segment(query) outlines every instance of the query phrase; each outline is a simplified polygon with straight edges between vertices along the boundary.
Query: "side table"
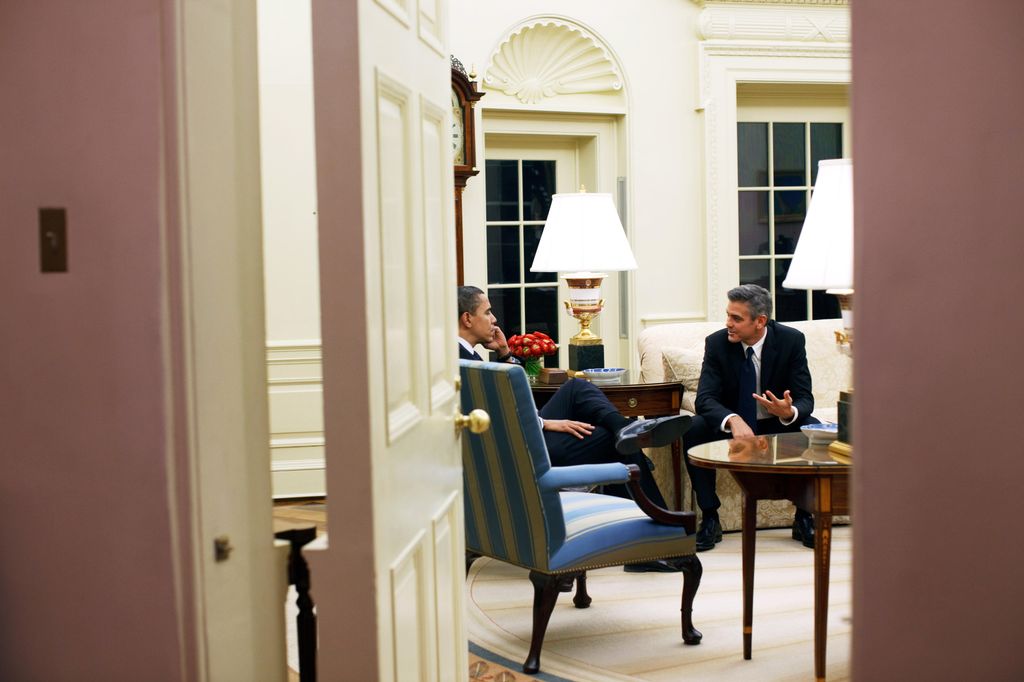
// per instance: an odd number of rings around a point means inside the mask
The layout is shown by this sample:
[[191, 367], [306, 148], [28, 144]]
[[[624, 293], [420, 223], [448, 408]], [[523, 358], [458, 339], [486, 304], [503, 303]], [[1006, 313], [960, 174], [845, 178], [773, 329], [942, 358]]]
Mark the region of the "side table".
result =
[[[656, 417], [676, 415], [680, 413], [683, 390], [683, 385], [678, 382], [648, 383], [632, 383], [631, 372], [627, 372], [618, 383], [601, 384], [595, 383], [623, 415], [629, 417]], [[677, 440], [671, 446], [671, 460], [675, 484], [674, 505], [677, 510], [682, 510], [682, 458], [681, 442]], [[540, 409], [558, 389], [559, 385], [549, 385], [537, 383], [531, 387], [537, 408]]]
[[814, 665], [816, 681], [824, 682], [825, 675], [832, 516], [849, 513], [849, 484], [850, 466], [833, 458], [826, 445], [810, 445], [802, 433], [783, 434], [717, 441], [693, 447], [687, 452], [696, 466], [730, 471], [743, 492], [744, 502], [742, 532], [743, 614], [743, 657], [750, 660], [752, 652], [754, 568], [757, 501], [761, 499], [788, 499], [814, 515], [815, 531], [814, 562]]

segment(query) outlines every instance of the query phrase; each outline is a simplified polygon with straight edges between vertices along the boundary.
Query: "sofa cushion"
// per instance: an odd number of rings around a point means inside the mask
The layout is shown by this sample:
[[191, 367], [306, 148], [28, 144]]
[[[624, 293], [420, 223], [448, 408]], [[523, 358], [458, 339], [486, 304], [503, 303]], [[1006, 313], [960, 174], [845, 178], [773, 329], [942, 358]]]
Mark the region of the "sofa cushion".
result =
[[684, 387], [682, 406], [687, 411], [694, 412], [694, 405], [703, 361], [704, 349], [704, 343], [700, 342], [694, 345], [683, 347], [665, 347], [661, 349], [662, 354], [664, 378], [665, 381], [680, 381]]
[[814, 334], [806, 334], [806, 350], [808, 363], [812, 376], [812, 388], [815, 405], [815, 414], [820, 417], [829, 410], [834, 414], [840, 391], [848, 390], [852, 383], [852, 358], [846, 353], [840, 351], [837, 346], [834, 335]]

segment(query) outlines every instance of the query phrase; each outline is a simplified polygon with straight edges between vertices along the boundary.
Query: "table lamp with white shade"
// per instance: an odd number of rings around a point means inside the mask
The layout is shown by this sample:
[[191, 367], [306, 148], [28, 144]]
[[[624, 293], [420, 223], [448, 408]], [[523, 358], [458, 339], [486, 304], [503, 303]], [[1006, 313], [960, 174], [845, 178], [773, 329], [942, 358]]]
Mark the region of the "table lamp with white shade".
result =
[[[812, 197], [795, 252], [783, 286], [790, 289], [822, 290], [837, 295], [841, 305], [844, 333], [837, 332], [837, 341], [845, 352], [851, 352], [853, 339], [853, 179], [851, 158], [819, 161], [818, 173]], [[840, 393], [839, 410], [839, 438], [830, 447], [835, 454], [851, 456], [849, 416], [853, 390]]]
[[579, 332], [569, 340], [569, 369], [577, 371], [605, 366], [603, 341], [590, 328], [591, 322], [603, 309], [600, 286], [609, 271], [635, 270], [637, 265], [611, 196], [606, 193], [588, 193], [584, 190], [578, 193], [562, 193], [554, 195], [538, 247], [531, 268], [531, 272], [562, 272], [569, 290], [569, 301], [565, 302], [567, 310], [579, 323]]

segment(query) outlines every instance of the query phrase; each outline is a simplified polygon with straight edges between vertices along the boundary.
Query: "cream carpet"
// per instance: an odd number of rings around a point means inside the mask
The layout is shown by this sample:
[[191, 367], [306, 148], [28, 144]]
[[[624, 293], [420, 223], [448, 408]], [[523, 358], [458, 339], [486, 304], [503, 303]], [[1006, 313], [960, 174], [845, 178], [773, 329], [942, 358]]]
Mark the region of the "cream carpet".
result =
[[[758, 531], [755, 579], [752, 660], [742, 659], [742, 586], [740, 533], [728, 533], [714, 550], [698, 554], [705, 570], [694, 604], [694, 624], [704, 635], [700, 646], [686, 646], [681, 641], [679, 609], [682, 583], [681, 574], [628, 574], [616, 567], [588, 573], [588, 591], [594, 601], [588, 609], [574, 609], [568, 592], [561, 595], [550, 622], [541, 657], [541, 672], [579, 682], [614, 680], [765, 681], [813, 680], [813, 552], [790, 538], [789, 528]], [[533, 591], [525, 570], [483, 557], [474, 562], [466, 581], [469, 639], [479, 647], [521, 663], [528, 650], [531, 632]], [[833, 528], [827, 650], [827, 680], [848, 680], [851, 624], [851, 527]]]

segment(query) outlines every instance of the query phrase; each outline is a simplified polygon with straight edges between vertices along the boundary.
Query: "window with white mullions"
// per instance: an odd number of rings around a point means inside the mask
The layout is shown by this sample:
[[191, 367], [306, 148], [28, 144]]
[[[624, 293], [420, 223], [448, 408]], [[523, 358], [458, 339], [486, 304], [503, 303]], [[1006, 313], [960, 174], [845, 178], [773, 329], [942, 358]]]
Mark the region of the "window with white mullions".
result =
[[487, 293], [499, 325], [507, 336], [540, 330], [557, 340], [558, 336], [558, 282], [556, 273], [534, 273], [529, 270], [538, 246], [556, 186], [555, 160], [487, 159], [486, 164], [486, 217]]
[[840, 317], [837, 299], [820, 291], [807, 292], [782, 288], [798, 240], [816, 179], [818, 160], [842, 157], [843, 124], [823, 122], [758, 121], [738, 123], [737, 138], [738, 160], [739, 282], [757, 284], [772, 292], [776, 320], [789, 321]]

